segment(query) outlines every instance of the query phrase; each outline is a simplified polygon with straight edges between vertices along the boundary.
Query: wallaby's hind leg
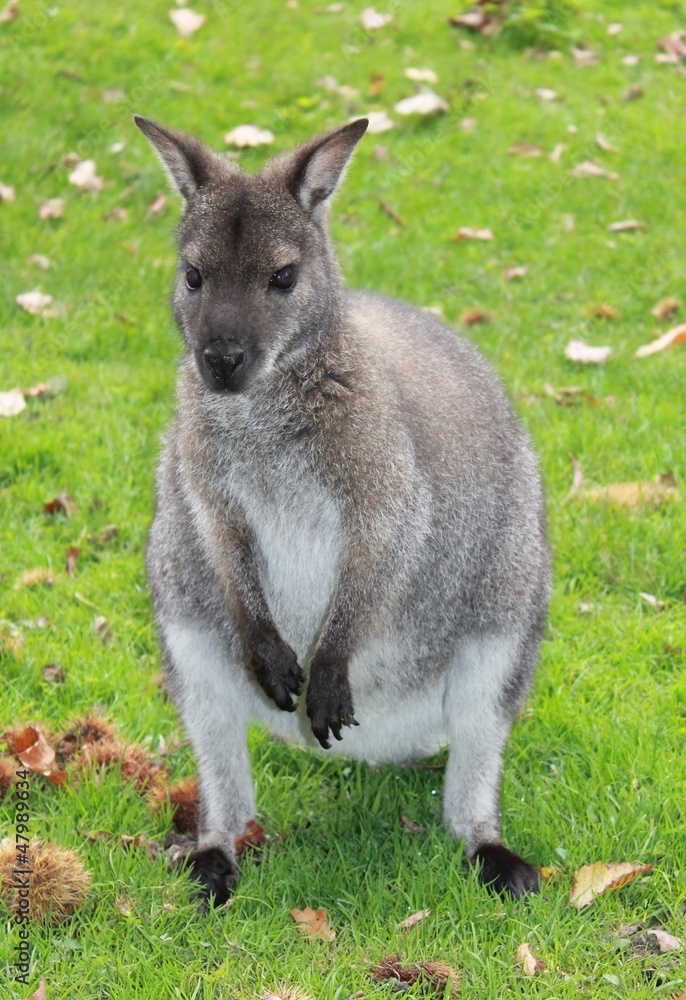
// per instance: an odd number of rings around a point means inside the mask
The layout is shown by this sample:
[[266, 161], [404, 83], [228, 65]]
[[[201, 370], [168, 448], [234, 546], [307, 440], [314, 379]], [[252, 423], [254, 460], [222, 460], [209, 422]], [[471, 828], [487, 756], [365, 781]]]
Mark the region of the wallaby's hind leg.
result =
[[235, 838], [244, 832], [246, 822], [254, 817], [255, 803], [247, 745], [247, 691], [239, 669], [233, 662], [227, 644], [218, 633], [200, 625], [176, 624], [162, 628], [165, 651], [170, 663], [173, 695], [196, 754], [200, 795], [200, 818], [197, 848], [190, 857], [193, 877], [199, 881], [203, 896], [214, 896], [215, 906], [224, 903], [238, 880], [234, 846]]
[[473, 637], [462, 643], [447, 685], [445, 705], [446, 720], [450, 749], [445, 779], [443, 812], [446, 824], [460, 837], [464, 837], [470, 862], [478, 866], [482, 881], [517, 898], [525, 893], [538, 891], [538, 874], [535, 868], [502, 845], [500, 838], [500, 786], [501, 756], [514, 713], [525, 696], [535, 657], [535, 647], [522, 655], [522, 645], [516, 637]]

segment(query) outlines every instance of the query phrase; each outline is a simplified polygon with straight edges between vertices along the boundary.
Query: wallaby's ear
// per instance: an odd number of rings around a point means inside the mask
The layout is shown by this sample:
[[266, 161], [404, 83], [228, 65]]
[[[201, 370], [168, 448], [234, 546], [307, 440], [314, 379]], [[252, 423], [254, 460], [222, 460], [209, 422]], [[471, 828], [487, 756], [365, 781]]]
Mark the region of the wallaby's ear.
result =
[[214, 155], [211, 150], [199, 141], [187, 135], [170, 130], [149, 119], [134, 114], [135, 125], [145, 134], [157, 153], [171, 181], [186, 201], [190, 200], [200, 187], [208, 181], [212, 173]]
[[318, 206], [332, 194], [341, 179], [352, 153], [367, 129], [369, 119], [361, 118], [323, 137], [311, 141], [294, 152], [287, 182], [290, 191], [306, 211], [314, 214]]

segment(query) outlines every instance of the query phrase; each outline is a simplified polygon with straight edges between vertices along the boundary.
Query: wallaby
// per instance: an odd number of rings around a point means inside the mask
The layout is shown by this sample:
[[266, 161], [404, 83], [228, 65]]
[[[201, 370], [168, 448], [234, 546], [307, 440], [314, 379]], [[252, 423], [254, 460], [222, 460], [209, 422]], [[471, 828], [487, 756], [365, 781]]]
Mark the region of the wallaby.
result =
[[501, 844], [499, 782], [503, 744], [530, 686], [547, 609], [550, 572], [542, 490], [535, 456], [494, 371], [472, 345], [433, 317], [395, 300], [344, 289], [328, 230], [328, 206], [368, 120], [362, 118], [274, 158], [253, 176], [195, 139], [136, 116], [186, 204], [178, 230], [179, 259], [172, 305], [185, 347], [177, 383], [178, 409], [158, 469], [156, 509], [147, 551], [148, 576], [169, 686], [197, 756], [202, 816], [192, 867], [203, 893], [223, 903], [237, 880], [233, 841], [256, 811], [245, 732], [253, 719], [285, 739], [375, 762], [400, 762], [427, 757], [448, 743], [443, 814], [485, 882], [516, 897], [538, 888], [537, 870]]

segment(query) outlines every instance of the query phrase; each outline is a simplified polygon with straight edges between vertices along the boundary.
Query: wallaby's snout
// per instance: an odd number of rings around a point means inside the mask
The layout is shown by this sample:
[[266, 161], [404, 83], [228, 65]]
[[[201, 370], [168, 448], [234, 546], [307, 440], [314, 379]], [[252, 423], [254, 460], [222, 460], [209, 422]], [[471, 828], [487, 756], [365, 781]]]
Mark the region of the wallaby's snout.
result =
[[238, 391], [241, 387], [246, 366], [246, 353], [240, 344], [234, 341], [215, 340], [210, 345], [203, 349], [196, 350], [195, 355], [199, 370], [207, 386], [217, 392]]

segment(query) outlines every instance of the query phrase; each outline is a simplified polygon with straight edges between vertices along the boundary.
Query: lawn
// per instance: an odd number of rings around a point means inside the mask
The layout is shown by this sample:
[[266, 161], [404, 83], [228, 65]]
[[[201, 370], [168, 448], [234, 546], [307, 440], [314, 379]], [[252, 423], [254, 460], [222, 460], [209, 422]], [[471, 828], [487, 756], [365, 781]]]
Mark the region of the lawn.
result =
[[[144, 545], [152, 513], [155, 456], [174, 407], [175, 364], [181, 352], [169, 308], [178, 202], [150, 211], [165, 178], [131, 115], [140, 112], [225, 150], [224, 133], [247, 122], [272, 131], [273, 145], [234, 153], [247, 171], [257, 169], [268, 155], [368, 111], [387, 110], [396, 127], [364, 138], [332, 212], [332, 225], [346, 282], [435, 308], [476, 343], [499, 371], [540, 454], [546, 484], [555, 579], [550, 618], [533, 693], [509, 740], [502, 785], [506, 843], [552, 873], [539, 896], [517, 903], [490, 895], [466, 869], [464, 852], [440, 826], [441, 757], [433, 769], [374, 768], [318, 756], [251, 734], [259, 820], [270, 837], [255, 864], [246, 856], [232, 905], [200, 916], [185, 877], [141, 844], [124, 851], [121, 836], [161, 840], [171, 827], [170, 810], [155, 811], [118, 769], [70, 771], [62, 788], [31, 775], [30, 834], [79, 852], [93, 879], [89, 896], [66, 923], [31, 925], [29, 986], [14, 979], [18, 928], [5, 908], [1, 998], [27, 998], [45, 973], [48, 1000], [259, 998], [285, 983], [318, 1000], [389, 996], [392, 984], [369, 979], [373, 965], [393, 953], [409, 963], [443, 960], [461, 972], [463, 997], [588, 998], [677, 996], [686, 982], [685, 953], [647, 954], [625, 928], [636, 923], [686, 940], [686, 516], [686, 344], [637, 360], [634, 352], [686, 316], [686, 66], [656, 61], [657, 39], [686, 27], [686, 3], [559, 2], [561, 18], [486, 36], [447, 24], [466, 8], [460, 0], [392, 1], [390, 24], [370, 32], [360, 26], [362, 3], [327, 6], [326, 0], [197, 1], [206, 24], [184, 39], [168, 18], [172, 0], [131, 5], [57, 0], [51, 6], [20, 0], [17, 19], [0, 22], [0, 182], [15, 189], [0, 205], [0, 236], [5, 272], [0, 308], [0, 392], [51, 382], [56, 391], [35, 397], [15, 416], [0, 417], [0, 730], [34, 721], [56, 736], [76, 717], [98, 711], [123, 738], [163, 757], [173, 781], [194, 774], [194, 758], [159, 682], [160, 661], [144, 574]], [[580, 911], [569, 903], [573, 872], [599, 860], [640, 862], [653, 870]], [[392, 108], [421, 86], [404, 75], [406, 67], [430, 68], [449, 112], [401, 118]], [[673, 476], [665, 501], [626, 506], [589, 487], [654, 480]], [[324, 907], [337, 937], [330, 943], [300, 935], [289, 909]], [[103, 190], [88, 193], [69, 183], [69, 154], [94, 159]], [[585, 365], [564, 357], [570, 340], [612, 348], [605, 363]], [[527, 941], [549, 970], [528, 978], [514, 959], [519, 944]], [[53, 297], [45, 315], [27, 313], [14, 299], [35, 289]], [[14, 838], [15, 793], [0, 803], [0, 835]], [[685, 303], [671, 320], [650, 313], [658, 301], [675, 296]], [[43, 506], [66, 490], [76, 509], [46, 514]], [[452, 240], [461, 227], [489, 228], [494, 239]], [[572, 176], [588, 160], [617, 177]], [[433, 912], [408, 932], [397, 923], [425, 907]], [[63, 198], [62, 217], [40, 218], [40, 206]], [[593, 49], [598, 62], [579, 66], [573, 46]], [[571, 453], [586, 480], [573, 496]], [[613, 233], [610, 224], [637, 219], [644, 227]], [[62, 665], [63, 682], [45, 680], [47, 664]], [[507, 152], [521, 143], [535, 144], [541, 156]], [[528, 268], [518, 281], [503, 277], [511, 265]], [[80, 549], [75, 569], [66, 570], [68, 548]], [[47, 271], [29, 260], [36, 253], [50, 259]], [[399, 814], [426, 830], [409, 832]], [[326, 89], [325, 76], [350, 89]]]

